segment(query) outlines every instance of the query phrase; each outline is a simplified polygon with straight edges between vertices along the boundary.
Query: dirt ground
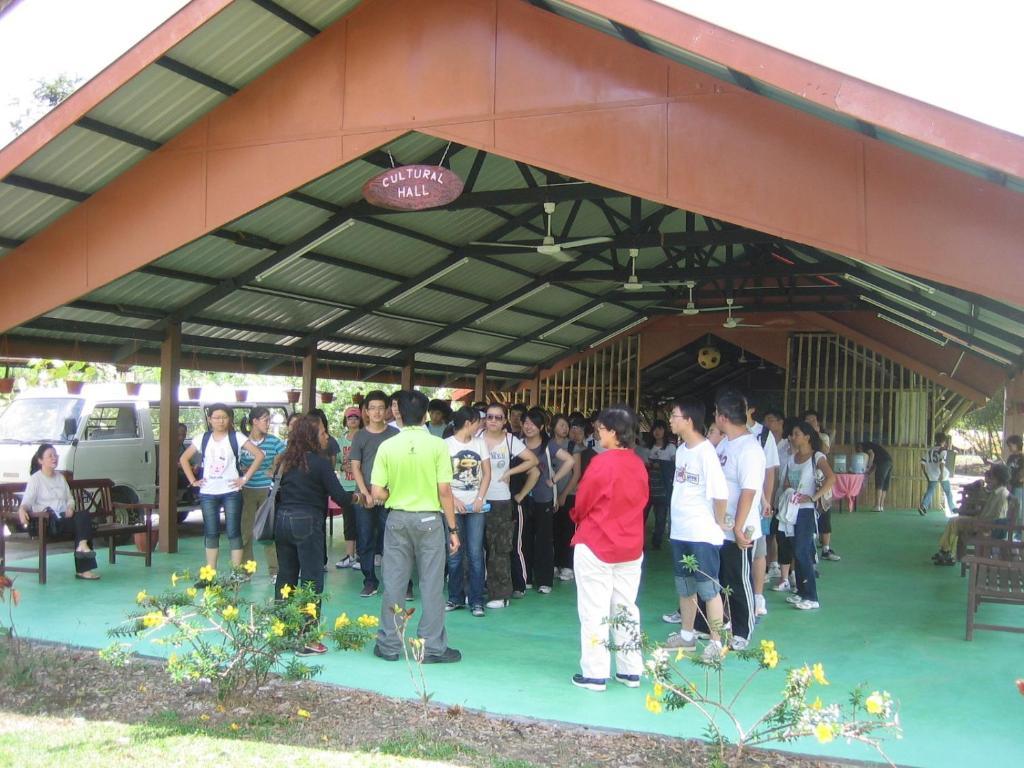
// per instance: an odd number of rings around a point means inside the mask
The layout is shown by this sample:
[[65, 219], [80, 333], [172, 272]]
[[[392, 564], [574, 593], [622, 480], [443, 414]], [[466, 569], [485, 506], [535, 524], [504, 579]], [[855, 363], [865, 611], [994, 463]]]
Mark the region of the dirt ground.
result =
[[[4, 711], [141, 724], [173, 713], [180, 726], [221, 733], [231, 726], [232, 736], [321, 748], [330, 747], [371, 751], [388, 741], [402, 740], [414, 745], [419, 737], [463, 747], [450, 762], [465, 766], [528, 765], [573, 768], [587, 766], [711, 766], [713, 753], [700, 741], [626, 732], [614, 732], [522, 718], [499, 717], [455, 707], [430, 706], [425, 709], [418, 703], [316, 682], [296, 683], [274, 679], [250, 703], [221, 707], [211, 691], [177, 685], [169, 679], [160, 660], [138, 658], [124, 669], [113, 669], [92, 650], [23, 640], [23, 651], [34, 660], [29, 674], [13, 678], [6, 663], [0, 671], [0, 699]], [[844, 765], [765, 750], [749, 750], [739, 757], [732, 753], [726, 760], [728, 766], [805, 768]], [[308, 718], [297, 715], [299, 709], [309, 712]]]

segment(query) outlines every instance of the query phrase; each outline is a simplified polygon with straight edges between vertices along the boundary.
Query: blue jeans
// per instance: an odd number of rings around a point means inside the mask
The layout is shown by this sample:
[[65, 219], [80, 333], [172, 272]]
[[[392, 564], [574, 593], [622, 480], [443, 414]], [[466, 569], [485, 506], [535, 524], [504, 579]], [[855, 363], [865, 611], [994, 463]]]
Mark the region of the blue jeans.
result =
[[206, 549], [217, 549], [219, 545], [219, 515], [222, 508], [225, 514], [226, 530], [231, 550], [243, 550], [243, 543], [241, 529], [241, 523], [243, 504], [241, 491], [235, 491], [230, 493], [218, 495], [200, 494], [200, 502], [203, 516], [204, 544]]
[[484, 540], [486, 517], [485, 513], [456, 514], [460, 543], [458, 551], [448, 555], [449, 587], [449, 601], [458, 605], [465, 603], [463, 564], [467, 559], [469, 563], [469, 603], [471, 607], [483, 606], [485, 574], [484, 559]]
[[280, 590], [286, 585], [294, 588], [300, 583], [311, 584], [318, 595], [323, 592], [324, 580], [323, 568], [325, 515], [323, 510], [309, 507], [278, 508], [275, 520], [275, 543], [278, 561], [277, 590], [280, 598]]
[[378, 541], [384, 532], [388, 516], [388, 510], [381, 505], [369, 508], [359, 505], [354, 505], [357, 528], [356, 542], [361, 571], [363, 575], [364, 585], [376, 588], [379, 584], [375, 568], [375, 555], [378, 551]]
[[929, 481], [926, 492], [921, 502], [921, 506], [926, 510], [930, 509], [936, 489], [941, 483], [943, 492], [947, 501], [948, 507], [947, 511], [951, 514], [957, 512], [957, 507], [953, 499], [950, 480], [942, 480], [940, 481]]
[[798, 516], [794, 527], [793, 548], [796, 565], [796, 580], [799, 596], [805, 600], [818, 601], [814, 563], [815, 548], [814, 537], [816, 527], [814, 507], [801, 507], [798, 512]]

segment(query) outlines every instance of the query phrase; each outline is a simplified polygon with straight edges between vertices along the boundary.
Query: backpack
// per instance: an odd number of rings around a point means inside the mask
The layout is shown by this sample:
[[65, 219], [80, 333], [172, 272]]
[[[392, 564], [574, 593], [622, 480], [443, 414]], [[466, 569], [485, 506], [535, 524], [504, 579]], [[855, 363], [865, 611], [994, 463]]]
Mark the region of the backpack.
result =
[[[240, 452], [235, 431], [233, 429], [228, 432], [229, 444], [233, 452], [235, 459], [235, 467], [238, 474], [241, 477], [243, 473], [240, 464]], [[201, 445], [201, 452], [205, 460], [205, 454], [212, 432], [208, 430], [203, 435]]]
[[762, 425], [762, 430], [758, 437], [759, 443], [763, 450], [766, 445], [768, 438], [771, 434], [770, 430]]

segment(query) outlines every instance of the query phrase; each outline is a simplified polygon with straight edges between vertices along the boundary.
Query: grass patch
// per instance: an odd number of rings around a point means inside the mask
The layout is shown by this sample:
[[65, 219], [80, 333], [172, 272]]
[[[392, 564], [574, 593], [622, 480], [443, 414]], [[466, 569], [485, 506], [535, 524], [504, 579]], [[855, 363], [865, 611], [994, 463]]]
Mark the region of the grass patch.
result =
[[491, 768], [540, 768], [535, 764], [528, 761], [515, 759], [497, 759], [491, 762]]
[[422, 730], [416, 730], [402, 736], [384, 741], [377, 745], [376, 751], [386, 755], [402, 756], [435, 761], [441, 761], [452, 760], [459, 757], [477, 755], [478, 751], [461, 743], [434, 738], [429, 732]]
[[255, 736], [268, 729], [269, 723], [248, 723], [237, 731], [230, 730], [230, 725], [205, 728], [183, 722], [174, 713], [166, 713], [144, 724], [87, 721], [80, 718], [35, 717], [0, 711], [0, 768], [51, 768], [55, 765], [73, 765], [77, 768], [136, 768], [147, 763], [167, 768], [191, 768], [202, 765], [215, 765], [221, 768], [287, 765], [294, 768], [409, 768], [420, 766], [445, 764], [445, 758], [468, 754], [472, 751], [460, 745], [431, 739], [426, 733], [389, 741], [387, 753], [371, 753], [353, 750], [327, 750], [263, 741]]

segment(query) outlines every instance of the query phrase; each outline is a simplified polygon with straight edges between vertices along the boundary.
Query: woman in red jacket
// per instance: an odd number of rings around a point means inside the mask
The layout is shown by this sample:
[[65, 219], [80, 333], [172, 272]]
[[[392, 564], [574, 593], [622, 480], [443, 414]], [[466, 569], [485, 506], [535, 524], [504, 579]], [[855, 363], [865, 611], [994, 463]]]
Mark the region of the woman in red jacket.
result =
[[[595, 691], [604, 691], [612, 670], [608, 636], [616, 650], [616, 680], [630, 687], [638, 687], [643, 663], [640, 648], [634, 648], [640, 627], [640, 617], [636, 601], [641, 576], [644, 536], [644, 511], [648, 503], [649, 490], [645, 465], [632, 449], [636, 442], [637, 416], [631, 407], [623, 403], [607, 408], [598, 415], [596, 430], [602, 452], [593, 458], [579, 485], [572, 517], [576, 525], [574, 559], [581, 637], [581, 671], [572, 677], [573, 685]], [[628, 623], [615, 622], [610, 628], [609, 619], [623, 614]]]

